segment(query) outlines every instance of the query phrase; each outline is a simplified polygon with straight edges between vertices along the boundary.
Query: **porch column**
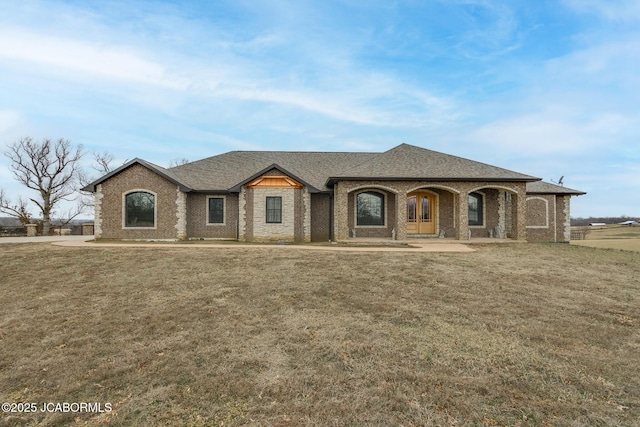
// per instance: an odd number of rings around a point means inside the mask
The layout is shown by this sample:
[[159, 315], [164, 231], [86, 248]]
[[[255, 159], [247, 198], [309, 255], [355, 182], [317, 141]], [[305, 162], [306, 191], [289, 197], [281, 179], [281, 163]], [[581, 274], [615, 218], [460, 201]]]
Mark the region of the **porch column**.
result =
[[334, 240], [337, 241], [345, 240], [349, 237], [348, 222], [348, 199], [346, 187], [343, 183], [338, 182], [334, 186], [334, 206], [333, 210], [334, 224]]
[[178, 185], [177, 189], [176, 206], [176, 236], [178, 240], [187, 240], [187, 193], [180, 191], [180, 187]]
[[407, 238], [407, 193], [403, 191], [399, 191], [396, 195], [396, 223], [395, 227], [396, 231], [396, 240], [405, 241]]
[[517, 200], [513, 204], [513, 218], [515, 222], [512, 227], [513, 237], [514, 240], [522, 241], [526, 241], [526, 189], [525, 184], [521, 184], [519, 190], [515, 196]]
[[502, 190], [498, 190], [498, 230], [501, 230], [494, 237], [501, 239], [505, 239], [506, 235], [506, 191]]
[[457, 210], [456, 215], [457, 220], [456, 229], [456, 240], [469, 240], [468, 210], [469, 208], [468, 202], [469, 196], [467, 190], [460, 192], [456, 197], [456, 206]]

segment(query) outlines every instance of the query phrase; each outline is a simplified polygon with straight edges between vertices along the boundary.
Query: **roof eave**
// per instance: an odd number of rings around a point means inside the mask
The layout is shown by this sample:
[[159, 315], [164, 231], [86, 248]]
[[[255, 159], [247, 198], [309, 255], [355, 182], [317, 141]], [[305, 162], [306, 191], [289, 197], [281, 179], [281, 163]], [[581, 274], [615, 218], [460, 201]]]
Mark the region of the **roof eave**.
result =
[[562, 192], [558, 191], [557, 192], [549, 191], [527, 191], [527, 194], [536, 195], [546, 195], [550, 194], [557, 195], [563, 195], [580, 196], [585, 195], [588, 193], [579, 191], [575, 190], [577, 191], [566, 191]]
[[531, 182], [540, 181], [540, 178], [532, 177], [507, 178], [473, 177], [329, 177], [325, 184], [327, 186], [332, 186], [339, 181], [419, 181], [434, 182], [445, 181], [462, 182], [466, 181], [475, 182]]

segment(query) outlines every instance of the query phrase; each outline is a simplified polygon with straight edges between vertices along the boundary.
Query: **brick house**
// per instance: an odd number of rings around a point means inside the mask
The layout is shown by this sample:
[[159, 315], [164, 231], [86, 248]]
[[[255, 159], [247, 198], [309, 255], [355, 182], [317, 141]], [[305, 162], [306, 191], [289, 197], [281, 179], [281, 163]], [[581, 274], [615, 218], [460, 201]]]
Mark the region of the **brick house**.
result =
[[306, 242], [368, 237], [402, 240], [413, 237], [442, 237], [466, 240], [481, 237], [496, 237], [530, 241], [569, 242], [570, 197], [586, 193], [543, 182], [538, 178], [478, 162], [406, 144], [402, 144], [384, 153], [234, 151], [167, 169], [139, 159], [131, 160], [83, 189], [95, 193], [95, 237], [110, 239], [225, 239], [251, 242], [268, 241]]

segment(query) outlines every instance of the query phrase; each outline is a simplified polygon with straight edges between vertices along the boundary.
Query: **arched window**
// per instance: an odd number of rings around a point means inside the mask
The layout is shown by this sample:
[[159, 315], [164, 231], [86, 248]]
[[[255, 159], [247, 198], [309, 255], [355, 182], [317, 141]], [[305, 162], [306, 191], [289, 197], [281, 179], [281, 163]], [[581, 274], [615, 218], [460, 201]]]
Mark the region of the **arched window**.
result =
[[469, 194], [468, 225], [483, 225], [483, 198], [482, 194], [475, 192]]
[[155, 227], [155, 195], [148, 192], [139, 191], [129, 193], [125, 197], [125, 227]]
[[378, 192], [372, 191], [367, 191], [358, 194], [356, 198], [357, 220], [357, 225], [362, 226], [384, 226], [385, 222], [384, 213], [384, 195]]

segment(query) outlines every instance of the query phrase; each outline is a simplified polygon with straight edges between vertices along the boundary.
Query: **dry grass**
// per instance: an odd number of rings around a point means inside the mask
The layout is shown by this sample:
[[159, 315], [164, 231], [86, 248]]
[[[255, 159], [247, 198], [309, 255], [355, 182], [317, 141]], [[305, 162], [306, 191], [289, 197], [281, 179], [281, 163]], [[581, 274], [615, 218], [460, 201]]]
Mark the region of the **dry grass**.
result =
[[276, 251], [271, 248], [223, 248], [219, 250], [161, 247], [137, 248], [65, 248], [36, 244], [0, 246], [0, 402], [111, 402], [115, 410], [101, 414], [0, 414], [0, 425], [233, 426], [455, 425], [460, 426], [633, 426], [640, 417], [640, 253], [610, 251], [565, 245], [510, 244], [478, 246], [479, 252], [461, 254]]
[[640, 252], [640, 226], [606, 225], [608, 226], [591, 227], [591, 232], [586, 236], [586, 240], [578, 240], [572, 241], [572, 244], [591, 247], [636, 251]]

